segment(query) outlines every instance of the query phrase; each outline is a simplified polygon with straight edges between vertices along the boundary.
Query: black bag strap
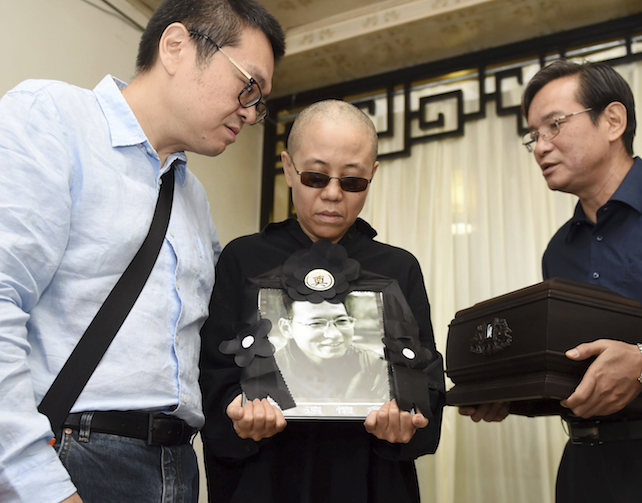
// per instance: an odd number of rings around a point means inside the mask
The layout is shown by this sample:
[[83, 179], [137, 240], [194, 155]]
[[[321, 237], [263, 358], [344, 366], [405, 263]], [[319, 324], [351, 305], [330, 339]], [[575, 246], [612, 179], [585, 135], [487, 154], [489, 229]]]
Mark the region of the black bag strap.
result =
[[39, 405], [38, 410], [49, 418], [54, 435], [60, 430], [71, 409], [131, 310], [151, 273], [163, 243], [169, 222], [172, 205], [174, 188], [174, 165], [161, 178], [161, 187], [150, 229], [141, 247], [104, 302]]

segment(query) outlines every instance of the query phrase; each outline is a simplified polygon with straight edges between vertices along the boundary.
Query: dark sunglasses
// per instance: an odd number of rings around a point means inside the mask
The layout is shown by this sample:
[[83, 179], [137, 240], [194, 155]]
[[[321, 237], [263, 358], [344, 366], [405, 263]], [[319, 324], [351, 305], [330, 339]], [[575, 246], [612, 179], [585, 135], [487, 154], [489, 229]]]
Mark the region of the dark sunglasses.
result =
[[324, 173], [313, 171], [309, 171], [299, 172], [292, 162], [292, 165], [295, 171], [300, 177], [302, 184], [314, 188], [323, 188], [327, 186], [332, 179], [338, 179], [341, 189], [348, 192], [360, 192], [366, 190], [372, 179], [368, 179], [360, 177], [349, 176], [339, 177], [331, 177]]

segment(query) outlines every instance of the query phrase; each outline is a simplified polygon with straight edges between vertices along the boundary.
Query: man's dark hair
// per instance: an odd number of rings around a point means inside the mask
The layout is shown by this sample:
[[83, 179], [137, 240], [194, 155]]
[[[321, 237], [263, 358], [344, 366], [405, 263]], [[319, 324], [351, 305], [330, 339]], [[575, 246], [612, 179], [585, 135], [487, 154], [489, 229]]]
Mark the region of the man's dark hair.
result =
[[[284, 292], [283, 293], [282, 297], [284, 312], [285, 316], [289, 318], [293, 318], [293, 304], [295, 301]], [[346, 310], [347, 315], [352, 317], [352, 299], [349, 294], [344, 301], [340, 304], [343, 304]], [[333, 303], [337, 302], [330, 302]]]
[[598, 123], [599, 116], [611, 102], [620, 102], [627, 108], [627, 127], [622, 137], [627, 153], [633, 156], [633, 140], [636, 128], [635, 107], [633, 94], [627, 82], [610, 65], [600, 62], [596, 63], [586, 62], [579, 64], [564, 60], [558, 60], [540, 70], [530, 81], [525, 90], [522, 101], [522, 113], [526, 118], [533, 99], [540, 90], [551, 81], [564, 77], [578, 75], [579, 83], [576, 98], [579, 103], [586, 108], [591, 108], [589, 114], [594, 124]]
[[[189, 29], [206, 35], [220, 46], [233, 46], [239, 43], [242, 30], [246, 27], [256, 28], [264, 32], [272, 47], [276, 63], [285, 53], [285, 36], [279, 23], [257, 0], [164, 0], [149, 20], [141, 39], [137, 58], [136, 69], [139, 74], [150, 70], [156, 62], [160, 39], [166, 28], [172, 23], [180, 22]], [[214, 45], [199, 37], [197, 44], [197, 61], [204, 65], [216, 50]]]

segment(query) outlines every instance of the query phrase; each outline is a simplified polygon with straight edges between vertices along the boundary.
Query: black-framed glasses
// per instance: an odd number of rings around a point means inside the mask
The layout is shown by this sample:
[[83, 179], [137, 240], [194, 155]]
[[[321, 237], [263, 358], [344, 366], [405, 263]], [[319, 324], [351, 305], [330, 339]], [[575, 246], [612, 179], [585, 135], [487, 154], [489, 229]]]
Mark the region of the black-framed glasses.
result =
[[351, 329], [355, 326], [356, 320], [355, 318], [348, 316], [342, 316], [338, 318], [332, 319], [316, 318], [307, 322], [302, 322], [297, 320], [293, 320], [294, 322], [302, 325], [313, 331], [326, 332], [331, 324], [341, 330], [347, 330]]
[[256, 117], [252, 125], [256, 124], [264, 120], [268, 114], [268, 108], [262, 100], [262, 93], [259, 85], [253, 77], [244, 69], [216, 43], [208, 35], [195, 31], [189, 30], [189, 34], [193, 37], [199, 37], [203, 38], [215, 46], [221, 53], [225, 55], [228, 59], [248, 80], [248, 82], [238, 95], [239, 104], [244, 108], [256, 107]]
[[522, 139], [522, 142], [528, 152], [533, 152], [538, 139], [541, 138], [546, 141], [549, 141], [558, 135], [560, 131], [560, 124], [571, 117], [591, 110], [591, 107], [583, 110], [558, 117], [553, 119], [550, 123], [546, 123], [540, 126], [538, 130], [531, 131], [525, 134]]
[[295, 171], [300, 177], [302, 184], [314, 188], [323, 188], [327, 186], [332, 179], [337, 179], [342, 190], [348, 192], [361, 192], [367, 189], [373, 178], [368, 179], [361, 177], [350, 176], [336, 177], [332, 177], [322, 172], [308, 171], [299, 172], [292, 161], [292, 165]]

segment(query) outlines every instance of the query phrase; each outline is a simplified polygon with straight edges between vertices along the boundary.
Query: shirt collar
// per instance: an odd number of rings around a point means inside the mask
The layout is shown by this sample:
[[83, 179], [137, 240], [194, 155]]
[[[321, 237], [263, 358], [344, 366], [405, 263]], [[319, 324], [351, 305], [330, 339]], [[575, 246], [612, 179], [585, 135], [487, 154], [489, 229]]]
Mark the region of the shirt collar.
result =
[[171, 166], [174, 161], [176, 161], [174, 165], [176, 172], [177, 180], [181, 186], [184, 186], [186, 182], [186, 171], [187, 169], [186, 164], [187, 160], [186, 156], [184, 152], [177, 152], [170, 155], [166, 160], [164, 165], [161, 169], [161, 175], [165, 173]]
[[[636, 157], [633, 165], [615, 192], [604, 206], [608, 205], [613, 201], [626, 205], [632, 208], [637, 212], [642, 214], [642, 159]], [[572, 240], [577, 230], [584, 225], [594, 225], [587, 218], [580, 202], [578, 201], [574, 214], [571, 220], [566, 240], [568, 242]]]
[[[106, 75], [93, 91], [108, 123], [113, 148], [133, 146], [141, 144], [147, 149], [158, 159], [158, 155], [147, 138], [136, 117], [121, 92], [127, 86], [125, 82], [110, 75]], [[186, 175], [186, 166], [187, 158], [184, 152], [175, 152], [168, 157], [158, 173], [158, 178], [167, 171], [174, 161], [178, 176], [177, 180], [181, 185], [185, 185]]]
[[633, 165], [618, 188], [613, 195], [610, 200], [621, 202], [635, 209], [638, 213], [642, 213], [642, 159], [636, 157]]
[[[280, 228], [284, 228], [288, 229], [292, 236], [300, 242], [303, 247], [308, 247], [312, 241], [302, 229], [294, 216], [284, 221], [276, 223], [270, 223], [261, 231], [265, 234], [270, 233]], [[347, 231], [338, 244], [344, 244], [346, 240], [354, 239], [357, 235], [362, 234], [372, 240], [377, 234], [377, 233], [368, 223], [360, 218], [357, 218], [354, 224]]]
[[113, 148], [135, 145], [148, 142], [148, 140], [133, 112], [121, 92], [128, 84], [108, 74], [95, 88], [94, 92], [104, 114], [109, 126], [112, 144]]
[[356, 234], [360, 233], [365, 235], [370, 239], [374, 239], [377, 235], [376, 230], [370, 226], [370, 224], [361, 218], [357, 218], [355, 222], [351, 228], [347, 232], [343, 239], [347, 238], [352, 239]]

